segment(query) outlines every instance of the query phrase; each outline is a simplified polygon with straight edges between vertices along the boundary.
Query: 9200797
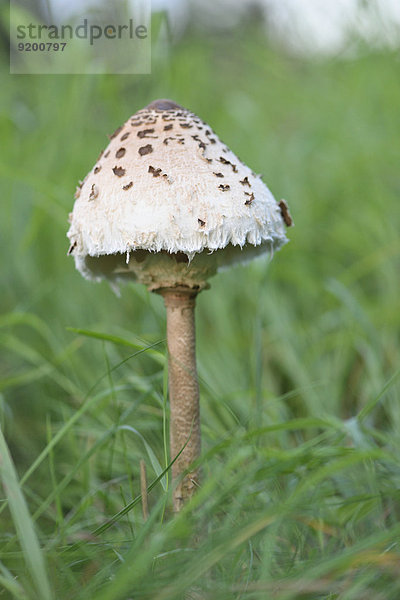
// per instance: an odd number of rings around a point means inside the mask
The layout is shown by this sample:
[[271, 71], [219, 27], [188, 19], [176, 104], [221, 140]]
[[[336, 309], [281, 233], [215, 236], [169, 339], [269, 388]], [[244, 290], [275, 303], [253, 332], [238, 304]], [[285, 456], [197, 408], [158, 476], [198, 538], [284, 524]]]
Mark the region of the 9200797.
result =
[[23, 52], [52, 52], [50, 51], [59, 52], [63, 52], [67, 44], [66, 42], [59, 43], [57, 42], [42, 42], [38, 43], [34, 42], [21, 42], [17, 44], [18, 51]]

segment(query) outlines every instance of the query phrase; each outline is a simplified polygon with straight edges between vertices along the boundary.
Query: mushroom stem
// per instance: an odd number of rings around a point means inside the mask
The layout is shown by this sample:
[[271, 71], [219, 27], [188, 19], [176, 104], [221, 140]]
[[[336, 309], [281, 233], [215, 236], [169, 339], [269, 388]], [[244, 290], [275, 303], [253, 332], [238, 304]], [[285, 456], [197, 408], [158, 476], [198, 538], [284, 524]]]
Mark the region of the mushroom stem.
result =
[[[167, 315], [167, 339], [169, 360], [168, 367], [170, 410], [170, 446], [171, 460], [181, 453], [172, 466], [172, 475], [175, 485], [173, 501], [174, 511], [178, 512], [194, 493], [199, 481], [199, 470], [190, 468], [191, 464], [199, 457], [201, 446], [200, 427], [199, 390], [196, 363], [195, 334], [195, 303], [197, 292], [189, 289], [162, 289], [158, 291], [164, 298]], [[188, 472], [182, 477], [184, 471]]]

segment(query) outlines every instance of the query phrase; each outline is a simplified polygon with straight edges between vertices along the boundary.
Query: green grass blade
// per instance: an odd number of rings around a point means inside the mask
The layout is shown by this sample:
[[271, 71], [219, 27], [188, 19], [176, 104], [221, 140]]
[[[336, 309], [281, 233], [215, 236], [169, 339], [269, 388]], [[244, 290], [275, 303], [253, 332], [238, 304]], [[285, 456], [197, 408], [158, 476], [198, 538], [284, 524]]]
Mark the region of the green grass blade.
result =
[[[141, 349], [145, 343], [142, 339], [135, 342], [132, 342], [122, 337], [109, 334], [101, 332], [98, 332], [80, 328], [66, 327], [67, 331], [70, 331], [83, 336], [107, 342], [110, 342], [116, 345], [124, 346], [132, 348]], [[164, 360], [164, 355], [157, 350], [152, 349], [148, 352], [154, 359], [163, 364]], [[165, 342], [165, 340], [161, 340], [157, 343]], [[150, 345], [149, 348], [153, 348]]]
[[26, 563], [39, 597], [42, 600], [50, 600], [53, 598], [47, 573], [44, 558], [25, 499], [20, 487], [16, 471], [5, 440], [2, 432], [0, 429], [0, 438], [1, 476], [6, 495], [8, 499], [11, 513]]
[[[133, 427], [129, 425], [120, 425], [118, 429], [132, 432], [139, 437], [142, 441], [144, 445], [153, 468], [157, 476], [157, 477], [161, 474], [163, 470], [153, 450], [140, 432]], [[165, 492], [167, 488], [166, 482], [166, 478], [162, 476], [161, 483]]]
[[92, 338], [104, 341], [108, 341], [113, 343], [117, 345], [121, 345], [130, 347], [138, 349], [142, 347], [144, 343], [134, 343], [121, 337], [108, 334], [100, 332], [93, 331], [81, 328], [67, 327], [67, 331], [70, 331], [83, 336]]
[[381, 400], [385, 395], [388, 390], [392, 387], [398, 378], [400, 374], [400, 370], [397, 370], [389, 379], [385, 384], [377, 396], [375, 397], [362, 408], [357, 417], [360, 422], [362, 422], [375, 408], [379, 404]]
[[[97, 396], [90, 398], [91, 393], [104, 378], [109, 376], [108, 370], [107, 373], [103, 374], [93, 385], [87, 393], [84, 399], [84, 402], [78, 411], [77, 410], [70, 419], [58, 432], [34, 462], [21, 479], [21, 483], [25, 483], [26, 481], [32, 474], [52, 449], [62, 438], [71, 427], [90, 407], [94, 403], [98, 400], [99, 396]], [[147, 351], [160, 343], [159, 341], [149, 346], [141, 349], [129, 356], [112, 367], [109, 371], [112, 372], [133, 358]]]

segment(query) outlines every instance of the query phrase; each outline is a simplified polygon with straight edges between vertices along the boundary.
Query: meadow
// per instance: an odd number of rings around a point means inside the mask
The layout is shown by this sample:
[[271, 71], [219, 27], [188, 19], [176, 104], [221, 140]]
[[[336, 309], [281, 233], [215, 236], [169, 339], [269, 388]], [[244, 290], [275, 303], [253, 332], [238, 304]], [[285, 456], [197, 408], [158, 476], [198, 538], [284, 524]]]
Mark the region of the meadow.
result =
[[[0, 118], [1, 261], [0, 330], [0, 449], [3, 484], [0, 501], [0, 599], [25, 600], [187, 600], [397, 600], [400, 596], [400, 469], [399, 298], [400, 88], [398, 51], [374, 51], [360, 44], [352, 58], [300, 59], [271, 44], [256, 23], [247, 23], [235, 32], [204, 33], [193, 28], [165, 51], [155, 43], [151, 76], [10, 76], [5, 58], [1, 65]], [[200, 115], [251, 169], [261, 174], [276, 197], [288, 201], [296, 226], [287, 231], [291, 242], [273, 257], [219, 273], [197, 302], [197, 344], [201, 397], [203, 483], [192, 503], [176, 516], [172, 514], [167, 448], [168, 410], [164, 306], [161, 298], [138, 285], [126, 285], [119, 298], [106, 283], [88, 283], [75, 271], [66, 236], [75, 187], [91, 167], [110, 134], [134, 112], [158, 97], [171, 98]], [[149, 518], [144, 521], [140, 498], [140, 461], [147, 463]]]

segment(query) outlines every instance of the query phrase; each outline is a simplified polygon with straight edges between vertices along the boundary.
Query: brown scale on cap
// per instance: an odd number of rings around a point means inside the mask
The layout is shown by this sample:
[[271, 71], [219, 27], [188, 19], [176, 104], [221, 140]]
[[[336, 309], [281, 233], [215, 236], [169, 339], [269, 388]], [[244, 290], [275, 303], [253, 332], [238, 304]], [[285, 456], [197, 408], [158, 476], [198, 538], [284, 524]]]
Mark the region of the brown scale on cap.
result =
[[158, 136], [152, 136], [148, 134], [154, 133], [154, 128], [149, 128], [151, 129], [145, 129], [137, 132], [137, 136], [142, 139], [143, 138], [155, 138]]
[[75, 193], [75, 199], [77, 199], [79, 198], [81, 193], [81, 189], [86, 180], [87, 180], [88, 176], [88, 174], [83, 180], [79, 180], [78, 185], [76, 188]]
[[110, 152], [110, 150], [109, 150], [104, 154], [104, 158], [107, 158], [109, 156]]
[[130, 181], [129, 183], [123, 186], [123, 190], [125, 190], [125, 191], [130, 189], [133, 185], [133, 181]]
[[67, 254], [70, 255], [71, 255], [71, 254], [76, 247], [77, 246], [77, 242], [75, 240], [70, 246]]
[[153, 177], [157, 177], [161, 174], [162, 170], [161, 168], [154, 168], [154, 167], [150, 165], [148, 168], [148, 173], [152, 173]]
[[221, 184], [217, 187], [222, 191], [224, 191], [224, 192], [229, 190], [230, 189], [230, 185], [227, 184], [223, 185], [225, 184]]
[[92, 183], [91, 190], [89, 197], [89, 201], [93, 201], [94, 200], [98, 197], [99, 191], [96, 185]]
[[218, 177], [222, 178], [225, 176], [220, 172], [214, 172], [213, 174]]
[[237, 168], [236, 165], [235, 165], [228, 160], [221, 156], [220, 156], [219, 160], [222, 164], [231, 165], [233, 172], [237, 172]]
[[172, 141], [176, 139], [177, 138], [173, 137], [169, 136], [171, 137], [167, 137], [163, 140], [163, 144], [168, 145], [169, 140], [173, 140]]
[[200, 227], [204, 227], [205, 225], [205, 221], [199, 218], [198, 217], [198, 222], [200, 226]]
[[206, 149], [207, 144], [203, 141], [201, 139], [198, 134], [196, 134], [191, 136], [198, 144], [199, 148], [202, 150], [201, 155], [203, 159], [210, 163], [212, 162], [212, 159], [204, 156], [204, 152]]
[[189, 123], [180, 123], [180, 127], [183, 128], [192, 128], [193, 126]]
[[145, 124], [148, 125], [152, 125], [157, 123], [158, 116], [154, 117], [150, 116], [149, 117], [145, 117]]
[[[206, 157], [204, 152], [206, 148], [206, 144], [200, 140], [199, 147], [202, 150], [201, 155], [201, 156], [206, 162], [210, 163], [214, 160], [211, 158]], [[198, 138], [198, 136], [191, 136], [194, 138]], [[197, 139], [196, 141], [198, 141]]]
[[121, 126], [117, 128], [112, 134], [108, 136], [110, 140], [114, 138], [122, 131], [123, 127]]
[[147, 144], [146, 146], [143, 146], [139, 148], [138, 153], [142, 156], [146, 155], [152, 152], [153, 152], [153, 148], [151, 144]]
[[100, 171], [102, 167], [100, 166], [102, 165], [97, 165], [94, 169], [94, 174], [98, 174]]
[[124, 141], [129, 137], [130, 133], [131, 132], [127, 132], [123, 134], [120, 139], [122, 141]]
[[113, 171], [113, 172], [116, 176], [120, 177], [124, 175], [125, 175], [126, 170], [122, 167], [116, 166], [112, 169]]
[[251, 187], [251, 185], [249, 181], [247, 176], [242, 180], [240, 180], [240, 182], [242, 185], [246, 185], [250, 187]]
[[140, 121], [135, 121], [131, 122], [131, 126], [136, 127], [141, 125], [144, 124], [142, 120], [138, 120]]
[[163, 129], [165, 130], [163, 131], [167, 131], [172, 129], [173, 128], [173, 124], [172, 123], [168, 125], [165, 125]]
[[117, 158], [121, 158], [125, 155], [126, 151], [127, 150], [123, 147], [122, 147], [118, 149], [115, 155], [116, 157]]
[[246, 200], [244, 204], [247, 206], [250, 206], [252, 203], [254, 199], [254, 193], [245, 192], [246, 195], [250, 197], [247, 199]]
[[169, 141], [175, 141], [181, 145], [185, 143], [185, 139], [183, 137], [177, 136], [178, 137], [169, 136], [164, 139], [163, 142], [166, 145], [168, 145]]
[[278, 203], [283, 220], [287, 227], [289, 227], [293, 225], [293, 220], [290, 214], [288, 206], [286, 202], [282, 199], [281, 199], [279, 203]]

